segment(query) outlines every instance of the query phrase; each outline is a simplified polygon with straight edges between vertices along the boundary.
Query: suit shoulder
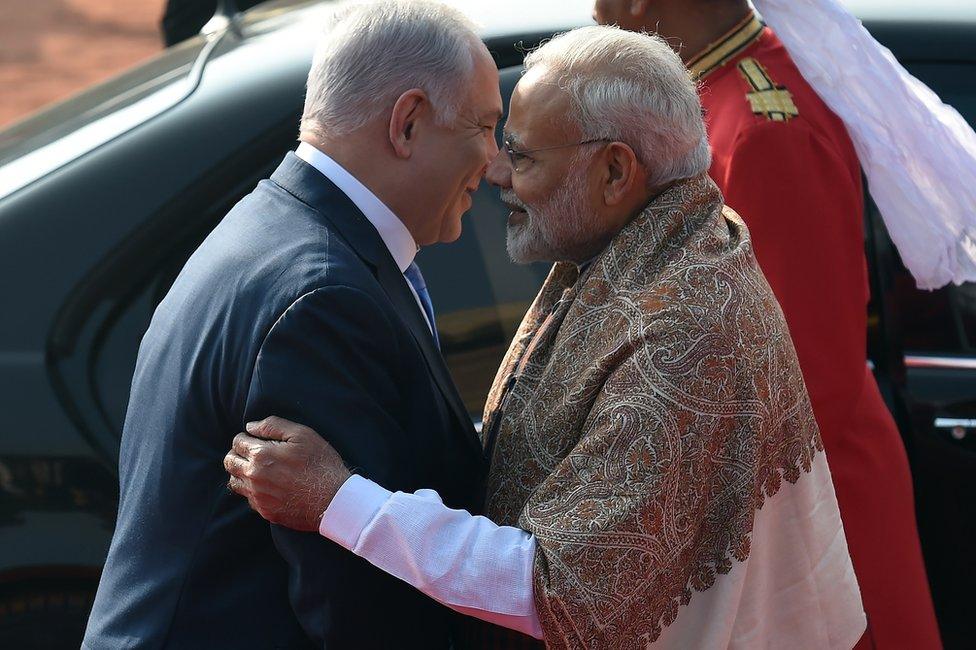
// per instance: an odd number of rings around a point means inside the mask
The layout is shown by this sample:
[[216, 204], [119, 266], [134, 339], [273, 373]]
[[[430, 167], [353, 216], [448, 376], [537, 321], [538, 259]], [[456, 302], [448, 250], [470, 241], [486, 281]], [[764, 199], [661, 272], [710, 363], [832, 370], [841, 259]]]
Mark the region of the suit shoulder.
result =
[[752, 114], [761, 120], [779, 122], [787, 122], [799, 116], [800, 112], [794, 94], [784, 82], [782, 77], [775, 79], [766, 66], [755, 57], [747, 56], [738, 61], [735, 65], [736, 71], [744, 85], [744, 103]]
[[301, 297], [322, 287], [337, 286], [354, 287], [363, 292], [379, 295], [380, 288], [369, 268], [315, 210], [280, 190], [272, 183], [263, 180], [252, 193], [242, 199], [221, 221], [188, 260], [160, 307], [161, 312], [178, 319], [208, 314], [217, 321], [224, 322], [245, 318], [258, 328], [270, 326], [291, 305]]
[[330, 282], [311, 289], [298, 296], [282, 310], [275, 326], [291, 314], [304, 314], [314, 318], [339, 322], [343, 321], [356, 324], [368, 329], [376, 325], [392, 325], [392, 321], [376, 295], [364, 288], [338, 282]]
[[787, 123], [796, 118], [806, 114], [806, 103], [805, 81], [785, 72], [792, 64], [788, 61], [771, 60], [759, 51], [749, 55], [743, 56], [727, 64], [727, 68], [714, 78], [706, 81], [702, 88], [701, 98], [707, 121], [718, 122], [727, 128], [730, 124], [745, 125], [770, 121]]
[[848, 140], [847, 132], [841, 121], [830, 109], [802, 75], [783, 45], [772, 34], [772, 40], [753, 53], [738, 60], [735, 65], [736, 73], [741, 91], [740, 106], [752, 115], [754, 124], [778, 122], [790, 127], [800, 127], [807, 126], [816, 132], [839, 142]]
[[214, 231], [225, 229], [223, 236], [218, 236], [219, 242], [227, 247], [227, 258], [245, 260], [249, 266], [244, 270], [266, 279], [281, 276], [304, 287], [313, 287], [338, 276], [343, 284], [355, 284], [364, 280], [369, 274], [367, 267], [323, 215], [270, 181], [262, 181], [257, 188], [234, 208]]

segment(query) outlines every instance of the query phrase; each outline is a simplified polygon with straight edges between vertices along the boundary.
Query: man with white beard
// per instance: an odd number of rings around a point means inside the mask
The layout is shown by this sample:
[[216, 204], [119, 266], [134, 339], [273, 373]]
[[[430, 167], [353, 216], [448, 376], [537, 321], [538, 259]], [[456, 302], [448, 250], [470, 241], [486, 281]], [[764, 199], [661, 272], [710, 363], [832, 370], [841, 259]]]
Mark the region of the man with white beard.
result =
[[517, 332], [486, 402], [484, 444], [490, 464], [483, 517], [447, 508], [433, 490], [394, 493], [348, 470], [334, 450], [309, 428], [273, 417], [249, 425], [225, 459], [232, 485], [265, 519], [300, 530], [314, 530], [475, 621], [455, 638], [455, 647], [662, 648], [788, 647], [795, 648], [852, 648], [866, 625], [823, 449], [783, 316], [757, 265], [747, 230], [706, 175], [710, 158], [696, 90], [678, 58], [660, 38], [591, 26], [556, 38], [526, 58], [526, 73], [513, 93], [503, 148], [486, 173], [510, 208], [507, 249], [515, 262], [554, 261], [553, 269]]

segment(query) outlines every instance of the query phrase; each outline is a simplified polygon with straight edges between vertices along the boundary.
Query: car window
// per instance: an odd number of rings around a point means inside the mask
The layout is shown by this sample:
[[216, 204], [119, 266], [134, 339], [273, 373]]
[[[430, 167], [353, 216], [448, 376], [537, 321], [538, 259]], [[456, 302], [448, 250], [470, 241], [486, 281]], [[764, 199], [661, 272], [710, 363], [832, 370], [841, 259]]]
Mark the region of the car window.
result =
[[434, 304], [442, 352], [467, 409], [475, 419], [480, 418], [486, 396], [496, 371], [521, 319], [542, 282], [548, 269], [544, 264], [516, 268], [508, 262], [505, 250], [505, 217], [499, 204], [482, 188], [471, 211], [465, 218], [464, 233], [457, 242], [423, 248], [417, 260], [422, 269]]
[[52, 327], [50, 377], [60, 401], [78, 426], [114, 459], [117, 453], [139, 343], [157, 306], [187, 260], [215, 225], [241, 197], [252, 190], [257, 181], [270, 175], [288, 149], [293, 147], [296, 114], [281, 124], [271, 125], [267, 132], [236, 153], [230, 152], [216, 167], [181, 191], [158, 212], [138, 217], [142, 221], [120, 246], [94, 265], [90, 273], [82, 279]]

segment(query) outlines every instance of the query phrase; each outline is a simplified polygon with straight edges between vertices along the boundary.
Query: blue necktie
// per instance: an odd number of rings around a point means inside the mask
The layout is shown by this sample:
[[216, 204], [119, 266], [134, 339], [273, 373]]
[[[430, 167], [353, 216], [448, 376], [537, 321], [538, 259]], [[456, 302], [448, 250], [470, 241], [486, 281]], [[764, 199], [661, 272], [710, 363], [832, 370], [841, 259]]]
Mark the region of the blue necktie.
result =
[[419, 266], [413, 261], [403, 274], [411, 284], [419, 297], [430, 324], [433, 337], [436, 347], [440, 349], [439, 339], [431, 299], [421, 272]]

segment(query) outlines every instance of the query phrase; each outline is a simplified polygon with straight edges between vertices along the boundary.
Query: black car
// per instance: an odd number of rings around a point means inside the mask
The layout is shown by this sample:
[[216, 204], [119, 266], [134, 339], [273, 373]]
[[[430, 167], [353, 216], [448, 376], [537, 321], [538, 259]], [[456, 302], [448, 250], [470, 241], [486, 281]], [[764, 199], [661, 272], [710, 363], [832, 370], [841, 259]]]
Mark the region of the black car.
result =
[[[117, 459], [120, 434], [138, 345], [155, 307], [190, 254], [220, 218], [294, 147], [319, 14], [329, 2], [269, 2], [230, 20], [209, 22], [206, 34], [170, 48], [141, 67], [0, 132], [0, 483], [0, 647], [78, 645], [113, 529], [118, 494]], [[879, 381], [900, 423], [915, 477], [920, 530], [944, 640], [949, 647], [972, 646], [970, 617], [976, 560], [976, 286], [966, 285], [920, 293], [902, 266], [874, 208], [866, 214], [866, 245], [873, 287], [868, 347]], [[504, 349], [546, 273], [545, 266], [516, 267], [507, 261], [504, 244], [506, 213], [494, 192], [481, 188], [458, 243], [424, 249], [420, 257], [438, 313], [440, 336], [447, 361], [473, 418], [479, 419], [483, 401]], [[940, 0], [908, 9], [866, 0], [848, 4], [913, 73], [976, 123], [976, 6]], [[525, 50], [556, 31], [590, 22], [591, 0], [454, 1], [484, 25], [483, 38], [496, 57], [506, 99], [517, 80]]]

